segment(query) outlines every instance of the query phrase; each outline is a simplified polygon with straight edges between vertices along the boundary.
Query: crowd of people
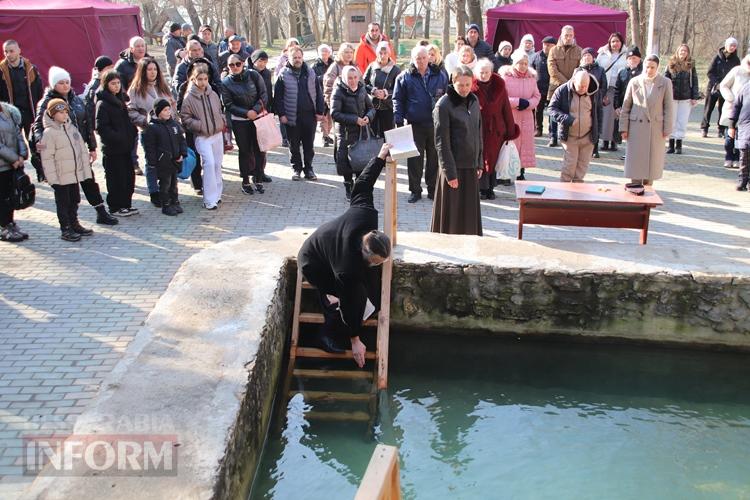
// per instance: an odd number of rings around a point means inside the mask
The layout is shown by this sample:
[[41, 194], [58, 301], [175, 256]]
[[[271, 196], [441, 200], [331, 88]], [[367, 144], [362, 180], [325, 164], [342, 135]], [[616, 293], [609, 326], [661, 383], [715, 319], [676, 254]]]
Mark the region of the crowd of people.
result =
[[[433, 204], [432, 231], [481, 235], [480, 199], [495, 199], [494, 187], [525, 179], [527, 170], [536, 167], [535, 137], [543, 136], [545, 115], [550, 147], [563, 146], [560, 182], [583, 182], [592, 159], [626, 141], [625, 178], [647, 185], [662, 177], [665, 154], [682, 154], [689, 114], [700, 98], [697, 70], [688, 45], [681, 45], [661, 70], [658, 56], [642, 57], [639, 47], [628, 46], [621, 33], [612, 33], [601, 48], [578, 47], [573, 26], [564, 26], [558, 37], [545, 36], [538, 51], [533, 36], [525, 35], [515, 49], [510, 42], [501, 42], [496, 53], [481, 37], [477, 24], [455, 39], [454, 50], [443, 59], [441, 50], [426, 40], [414, 47], [407, 67], [398, 66], [392, 44], [377, 23], [371, 23], [358, 44], [342, 43], [336, 51], [324, 44], [318, 47], [318, 59], [308, 66], [298, 40], [289, 38], [273, 73], [268, 67], [269, 54], [253, 48], [229, 26], [217, 44], [210, 26], [202, 26], [195, 35], [190, 25], [173, 23], [165, 39], [166, 69], [148, 54], [146, 40], [134, 36], [115, 62], [105, 55], [94, 60], [91, 79], [80, 96], [75, 93], [69, 72], [53, 65], [45, 80], [15, 40], [5, 40], [0, 68], [0, 239], [16, 243], [29, 237], [15, 223], [10, 197], [14, 172], [30, 159], [39, 179], [53, 188], [62, 240], [76, 241], [94, 232], [79, 223], [80, 189], [97, 214], [96, 223], [112, 225], [139, 212], [132, 202], [136, 175], [145, 175], [151, 203], [169, 217], [181, 214], [177, 176], [187, 161], [195, 165], [189, 177], [206, 210], [218, 210], [223, 193], [222, 168], [224, 152], [237, 144], [242, 193], [263, 194], [270, 179], [265, 173], [266, 154], [259, 146], [255, 120], [269, 112], [277, 115], [284, 146], [289, 150], [293, 181], [317, 179], [314, 168], [316, 130], [320, 127], [324, 147], [333, 147], [337, 175], [341, 175], [347, 200], [360, 173], [350, 160], [350, 149], [368, 132], [381, 138], [387, 130], [409, 123], [419, 155], [408, 159], [409, 204], [421, 201], [424, 190]], [[737, 40], [729, 37], [710, 64], [701, 129], [706, 137], [715, 107], [718, 111], [717, 131], [725, 141], [725, 167], [739, 169], [738, 191], [747, 189], [750, 166], [750, 55], [740, 59]], [[99, 149], [106, 186], [106, 201], [91, 167]], [[505, 167], [507, 148], [517, 152], [520, 169], [511, 176]], [[143, 169], [139, 166], [138, 143], [146, 154]]]

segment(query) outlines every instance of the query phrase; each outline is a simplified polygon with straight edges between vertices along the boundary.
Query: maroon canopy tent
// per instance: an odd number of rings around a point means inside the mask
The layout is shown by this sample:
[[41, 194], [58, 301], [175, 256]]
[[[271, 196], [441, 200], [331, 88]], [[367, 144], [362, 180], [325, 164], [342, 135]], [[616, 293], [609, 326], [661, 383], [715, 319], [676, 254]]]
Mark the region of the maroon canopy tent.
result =
[[525, 34], [534, 35], [537, 50], [541, 49], [541, 39], [551, 35], [558, 39], [562, 26], [571, 25], [575, 28], [577, 44], [583, 48], [589, 46], [596, 48], [605, 45], [611, 32], [619, 32], [626, 36], [626, 23], [628, 16], [627, 12], [611, 9], [574, 0], [527, 0], [519, 3], [493, 8], [487, 11], [487, 27], [484, 39], [496, 50], [501, 41], [508, 40], [516, 48]]
[[142, 34], [138, 6], [115, 4], [100, 0], [1, 0], [0, 5], [0, 42], [11, 38], [18, 41], [23, 55], [38, 66], [43, 80], [47, 83], [47, 72], [52, 65], [63, 67], [71, 74], [73, 86], [79, 93], [90, 78], [95, 59], [101, 55], [107, 55], [115, 61], [121, 51], [126, 48], [131, 37]]

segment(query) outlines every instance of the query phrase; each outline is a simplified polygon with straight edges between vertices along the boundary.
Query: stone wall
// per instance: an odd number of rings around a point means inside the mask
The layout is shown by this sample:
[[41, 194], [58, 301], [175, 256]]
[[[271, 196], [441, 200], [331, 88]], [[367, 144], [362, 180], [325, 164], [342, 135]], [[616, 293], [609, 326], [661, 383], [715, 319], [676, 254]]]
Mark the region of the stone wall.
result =
[[750, 279], [746, 277], [673, 273], [564, 272], [530, 268], [503, 268], [484, 265], [468, 265], [439, 263], [423, 264], [400, 262], [394, 268], [393, 293], [391, 310], [393, 327], [456, 329], [467, 330], [473, 329], [521, 334], [561, 334], [689, 344], [714, 344], [750, 349]]

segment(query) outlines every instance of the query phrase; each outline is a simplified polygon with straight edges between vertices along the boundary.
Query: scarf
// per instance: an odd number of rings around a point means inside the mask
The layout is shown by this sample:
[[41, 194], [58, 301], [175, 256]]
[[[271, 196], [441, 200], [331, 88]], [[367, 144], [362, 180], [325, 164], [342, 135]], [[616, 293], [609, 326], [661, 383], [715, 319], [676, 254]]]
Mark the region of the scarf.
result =
[[682, 59], [675, 55], [673, 55], [669, 61], [668, 68], [671, 74], [676, 74], [680, 72], [692, 72], [693, 63], [692, 58]]

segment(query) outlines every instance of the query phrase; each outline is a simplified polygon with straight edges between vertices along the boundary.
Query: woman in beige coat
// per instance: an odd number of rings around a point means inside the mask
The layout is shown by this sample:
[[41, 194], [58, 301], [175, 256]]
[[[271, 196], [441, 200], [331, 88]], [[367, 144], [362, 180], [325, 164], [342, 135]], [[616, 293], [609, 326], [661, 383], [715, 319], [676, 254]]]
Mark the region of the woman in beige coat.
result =
[[651, 55], [645, 59], [643, 73], [629, 81], [619, 119], [619, 129], [627, 143], [625, 166], [625, 177], [637, 182], [650, 185], [653, 181], [662, 177], [666, 152], [664, 140], [672, 133], [674, 121], [673, 93], [671, 81], [665, 77], [658, 74], [659, 60], [657, 56]]
[[70, 121], [68, 103], [61, 99], [51, 99], [48, 104], [43, 120], [44, 132], [41, 143], [44, 147], [40, 151], [45, 177], [53, 188], [58, 218], [62, 234], [61, 238], [66, 241], [79, 241], [81, 237], [91, 235], [93, 231], [80, 225], [77, 214], [80, 201], [79, 182], [93, 177], [90, 162], [91, 156], [86, 143], [76, 127]]

